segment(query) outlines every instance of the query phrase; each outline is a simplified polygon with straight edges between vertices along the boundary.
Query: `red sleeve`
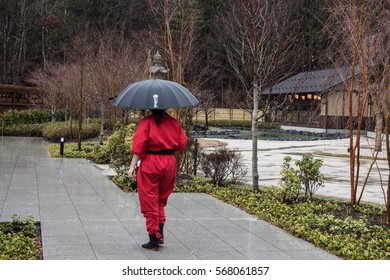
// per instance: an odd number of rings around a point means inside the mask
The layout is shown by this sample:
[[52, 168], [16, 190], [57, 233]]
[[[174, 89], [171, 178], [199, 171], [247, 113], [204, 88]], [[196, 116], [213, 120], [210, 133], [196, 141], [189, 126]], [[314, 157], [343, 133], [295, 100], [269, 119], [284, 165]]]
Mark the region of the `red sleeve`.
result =
[[140, 156], [140, 158], [144, 158], [146, 154], [147, 146], [150, 139], [149, 138], [149, 123], [147, 119], [142, 119], [139, 123], [139, 124], [134, 135], [132, 149], [132, 153]]

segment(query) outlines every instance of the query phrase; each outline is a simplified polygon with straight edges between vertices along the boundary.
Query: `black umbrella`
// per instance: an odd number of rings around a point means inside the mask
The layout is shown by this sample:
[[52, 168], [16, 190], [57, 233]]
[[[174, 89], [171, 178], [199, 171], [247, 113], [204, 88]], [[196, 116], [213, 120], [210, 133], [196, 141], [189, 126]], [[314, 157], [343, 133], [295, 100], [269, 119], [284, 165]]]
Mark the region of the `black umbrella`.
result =
[[137, 109], [157, 109], [182, 108], [197, 105], [199, 102], [186, 88], [177, 83], [165, 80], [155, 79], [150, 79], [137, 82], [129, 85], [113, 100], [113, 105], [120, 108]]

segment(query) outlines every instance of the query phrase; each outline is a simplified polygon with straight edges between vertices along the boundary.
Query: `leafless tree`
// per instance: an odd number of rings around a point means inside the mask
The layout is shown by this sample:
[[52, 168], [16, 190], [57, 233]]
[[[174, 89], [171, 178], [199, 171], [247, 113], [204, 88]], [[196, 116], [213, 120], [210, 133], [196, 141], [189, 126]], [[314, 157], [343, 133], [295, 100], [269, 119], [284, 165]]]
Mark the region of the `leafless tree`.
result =
[[[196, 49], [195, 45], [197, 34], [195, 24], [199, 16], [196, 8], [197, 0], [148, 0], [149, 8], [154, 16], [156, 27], [149, 38], [156, 49], [161, 49], [163, 58], [166, 62], [166, 66], [169, 70], [168, 75], [170, 80], [190, 88], [191, 86], [185, 78], [185, 74], [196, 55]], [[181, 122], [187, 134], [189, 133], [193, 114], [192, 107], [185, 110], [174, 109], [173, 115]], [[181, 154], [178, 160], [178, 167], [188, 165], [188, 152]], [[197, 85], [192, 87], [196, 89]]]
[[[333, 51], [334, 55], [339, 58], [338, 63], [351, 66], [352, 78], [349, 84], [350, 142], [350, 167], [351, 205], [359, 204], [368, 181], [371, 170], [376, 163], [377, 157], [382, 145], [383, 117], [387, 125], [389, 114], [388, 102], [389, 92], [389, 42], [390, 30], [388, 22], [390, 8], [388, 0], [374, 0], [358, 1], [343, 0], [337, 1], [329, 0], [329, 5], [331, 12], [331, 17], [327, 26], [336, 47]], [[375, 110], [375, 125], [376, 139], [372, 155], [372, 162], [360, 191], [359, 199], [357, 196], [359, 187], [360, 163], [360, 142], [364, 113], [370, 100], [373, 102]], [[355, 139], [353, 133], [354, 128], [352, 98], [358, 89], [358, 99], [357, 133]], [[360, 70], [360, 78], [355, 80], [354, 75], [355, 70]], [[387, 196], [387, 205], [389, 204]]]
[[[233, 0], [229, 10], [220, 17], [222, 24], [225, 28], [224, 32], [225, 40], [225, 46], [229, 62], [234, 71], [235, 76], [240, 80], [243, 87], [247, 93], [251, 93], [252, 98], [250, 101], [252, 112], [252, 166], [253, 186], [254, 190], [259, 188], [258, 183], [259, 178], [258, 167], [257, 145], [258, 135], [257, 129], [259, 117], [259, 105], [261, 92], [267, 87], [277, 82], [291, 71], [287, 65], [293, 66], [294, 62], [291, 58], [292, 54], [291, 50], [294, 43], [294, 29], [297, 23], [292, 20], [292, 15], [294, 8], [292, 1], [272, 0]], [[269, 103], [270, 99], [263, 99], [266, 101], [261, 106], [264, 113], [269, 107]]]
[[[91, 97], [88, 103], [96, 108], [99, 108], [101, 121], [101, 135], [103, 134], [106, 118], [111, 117], [116, 114], [112, 114], [114, 109], [111, 103], [110, 99], [118, 95], [128, 84], [142, 79], [143, 71], [142, 55], [140, 60], [136, 55], [134, 50], [127, 41], [113, 31], [109, 30], [98, 34], [99, 40], [96, 51], [90, 54], [87, 61], [88, 66], [87, 81], [87, 90], [91, 93], [87, 95]], [[111, 125], [114, 120], [111, 120]]]
[[48, 65], [46, 72], [41, 69], [31, 72], [27, 80], [29, 82], [33, 84], [38, 87], [41, 92], [44, 93], [43, 100], [44, 106], [50, 109], [52, 116], [52, 122], [56, 122], [55, 116], [58, 109], [63, 108], [64, 105], [62, 96], [63, 88], [62, 84], [63, 80], [63, 73], [66, 68], [62, 65], [57, 64], [55, 65]]

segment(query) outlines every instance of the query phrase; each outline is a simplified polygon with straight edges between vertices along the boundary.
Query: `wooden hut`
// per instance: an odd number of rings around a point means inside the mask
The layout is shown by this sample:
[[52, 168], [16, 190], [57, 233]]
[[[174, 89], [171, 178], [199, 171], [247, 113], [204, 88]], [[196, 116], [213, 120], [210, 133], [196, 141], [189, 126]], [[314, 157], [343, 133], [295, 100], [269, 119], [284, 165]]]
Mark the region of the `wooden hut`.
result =
[[[340, 68], [338, 69], [329, 69], [299, 73], [263, 91], [261, 97], [269, 97], [275, 101], [280, 100], [279, 102], [284, 105], [275, 109], [271, 109], [266, 116], [266, 122], [271, 122], [284, 125], [320, 128], [327, 130], [330, 129], [347, 129], [349, 126], [348, 122], [349, 118], [349, 87], [351, 79], [351, 68]], [[373, 114], [373, 109], [370, 101], [365, 112], [364, 129], [369, 129]], [[352, 100], [353, 104], [353, 118], [358, 116], [359, 88], [355, 86]], [[355, 70], [355, 78], [359, 79], [360, 75], [360, 71], [357, 67]]]

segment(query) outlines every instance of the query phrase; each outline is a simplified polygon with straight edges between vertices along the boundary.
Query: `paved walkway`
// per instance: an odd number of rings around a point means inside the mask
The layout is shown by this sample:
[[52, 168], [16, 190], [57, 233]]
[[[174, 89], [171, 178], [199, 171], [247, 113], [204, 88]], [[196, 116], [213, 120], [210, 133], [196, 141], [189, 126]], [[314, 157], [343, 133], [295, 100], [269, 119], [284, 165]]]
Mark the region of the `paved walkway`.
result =
[[74, 260], [85, 259], [89, 260], [98, 259], [132, 259], [136, 260], [149, 259], [177, 259], [181, 260], [194, 259], [274, 259], [278, 260], [301, 259], [338, 259], [324, 251], [242, 211], [234, 207], [221, 202], [206, 194], [187, 194], [173, 193], [167, 207], [167, 221], [165, 229], [165, 237], [166, 243], [158, 252], [145, 250], [139, 246], [147, 240], [144, 219], [139, 211], [137, 194], [124, 193], [87, 160], [81, 159], [52, 159], [46, 148], [48, 143], [39, 138], [0, 137], [0, 220], [10, 220], [11, 214], [17, 214], [23, 218], [31, 214], [37, 220], [41, 222], [44, 259], [70, 259]]

